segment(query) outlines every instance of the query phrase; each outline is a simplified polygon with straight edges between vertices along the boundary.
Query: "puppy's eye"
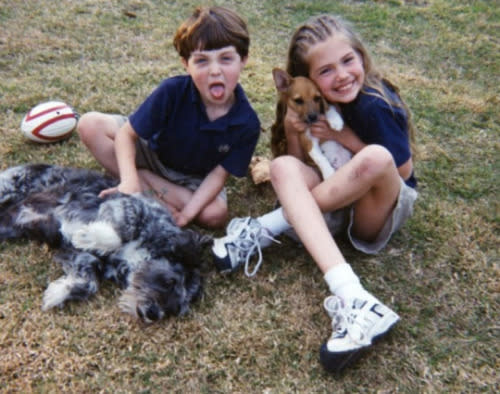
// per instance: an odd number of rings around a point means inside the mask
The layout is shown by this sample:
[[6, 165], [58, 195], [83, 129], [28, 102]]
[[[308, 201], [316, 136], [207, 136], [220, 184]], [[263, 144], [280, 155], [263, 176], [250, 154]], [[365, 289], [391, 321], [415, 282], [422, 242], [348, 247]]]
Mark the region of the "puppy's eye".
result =
[[321, 96], [315, 96], [313, 100], [314, 100], [315, 103], [317, 103], [321, 102], [322, 99]]
[[295, 98], [294, 101], [297, 105], [302, 105], [304, 104], [304, 100], [301, 98]]

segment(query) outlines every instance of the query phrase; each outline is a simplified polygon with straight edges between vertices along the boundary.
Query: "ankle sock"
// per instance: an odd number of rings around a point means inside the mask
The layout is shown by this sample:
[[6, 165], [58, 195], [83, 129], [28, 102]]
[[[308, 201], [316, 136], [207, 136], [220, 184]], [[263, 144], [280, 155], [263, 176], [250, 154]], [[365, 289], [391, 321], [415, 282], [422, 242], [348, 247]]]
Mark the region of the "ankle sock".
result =
[[284, 208], [280, 207], [275, 210], [268, 213], [257, 218], [258, 222], [264, 227], [271, 232], [274, 237], [278, 236], [285, 231], [291, 228], [291, 226], [286, 220], [284, 216], [283, 209]]
[[324, 278], [331, 292], [335, 295], [345, 300], [350, 300], [356, 298], [363, 300], [375, 301], [379, 303], [380, 302], [362, 286], [358, 277], [354, 272], [348, 263], [342, 263], [331, 268], [325, 273]]

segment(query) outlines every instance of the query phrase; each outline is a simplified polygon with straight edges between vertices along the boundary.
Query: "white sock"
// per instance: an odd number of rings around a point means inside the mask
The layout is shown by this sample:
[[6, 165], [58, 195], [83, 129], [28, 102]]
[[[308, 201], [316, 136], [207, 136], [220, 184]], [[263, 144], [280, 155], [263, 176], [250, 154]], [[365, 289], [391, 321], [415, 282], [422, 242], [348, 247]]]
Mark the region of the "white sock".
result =
[[325, 273], [324, 278], [331, 292], [344, 300], [351, 300], [355, 298], [363, 300], [371, 300], [379, 303], [380, 302], [362, 286], [358, 277], [354, 272], [349, 264], [343, 262], [342, 264], [336, 265], [330, 269]]
[[277, 209], [259, 217], [257, 219], [260, 224], [268, 230], [269, 230], [274, 237], [278, 236], [285, 231], [291, 228], [291, 226], [286, 220], [284, 216], [283, 208], [281, 207]]

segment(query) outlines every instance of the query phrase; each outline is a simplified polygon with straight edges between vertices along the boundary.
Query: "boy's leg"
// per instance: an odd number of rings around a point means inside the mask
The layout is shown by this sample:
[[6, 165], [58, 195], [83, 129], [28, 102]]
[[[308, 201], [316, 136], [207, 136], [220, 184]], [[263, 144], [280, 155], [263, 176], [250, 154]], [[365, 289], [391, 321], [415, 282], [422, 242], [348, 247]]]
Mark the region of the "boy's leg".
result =
[[[146, 190], [148, 189], [152, 191], [157, 199], [169, 208], [171, 212], [177, 212], [182, 210], [192, 197], [194, 192], [188, 188], [174, 183], [156, 174], [149, 170], [143, 169], [139, 169], [139, 175], [142, 183], [146, 186]], [[213, 227], [220, 227], [225, 223], [227, 216], [227, 202], [221, 196], [217, 196], [214, 200], [207, 205], [198, 215], [195, 221], [202, 226]]]
[[98, 162], [112, 175], [118, 177], [119, 175], [117, 163], [114, 150], [114, 137], [126, 119], [123, 117], [124, 121], [120, 121], [121, 117], [117, 115], [113, 115], [96, 112], [89, 112], [80, 117], [77, 127], [77, 131], [81, 140]]

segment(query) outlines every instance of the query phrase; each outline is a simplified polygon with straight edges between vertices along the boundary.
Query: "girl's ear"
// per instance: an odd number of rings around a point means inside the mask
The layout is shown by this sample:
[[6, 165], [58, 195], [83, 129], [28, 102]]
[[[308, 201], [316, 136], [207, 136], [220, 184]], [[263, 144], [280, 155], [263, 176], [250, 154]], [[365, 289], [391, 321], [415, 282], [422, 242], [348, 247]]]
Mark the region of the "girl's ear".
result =
[[287, 72], [283, 70], [278, 68], [274, 68], [272, 71], [274, 82], [275, 80], [275, 85], [278, 91], [283, 92], [287, 91], [289, 89], [291, 82], [291, 77]]

